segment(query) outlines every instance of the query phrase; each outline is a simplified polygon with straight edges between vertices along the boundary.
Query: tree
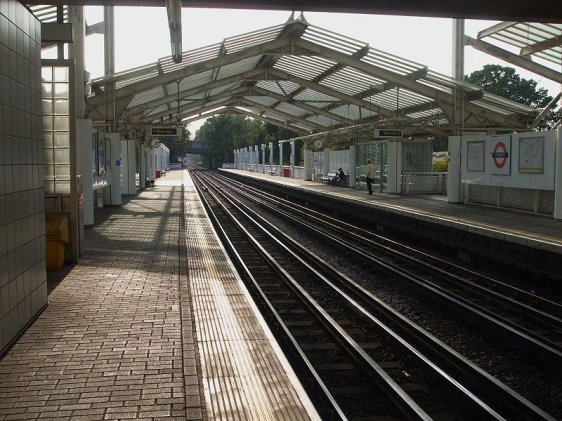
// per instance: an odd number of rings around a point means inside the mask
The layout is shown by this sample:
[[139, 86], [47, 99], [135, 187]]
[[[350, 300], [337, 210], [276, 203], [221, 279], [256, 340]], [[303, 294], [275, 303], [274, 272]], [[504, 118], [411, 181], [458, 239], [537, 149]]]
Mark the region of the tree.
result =
[[[195, 138], [206, 143], [209, 154], [211, 167], [215, 167], [224, 162], [234, 162], [233, 150], [244, 147], [265, 144], [279, 139], [279, 131], [276, 127], [259, 120], [235, 114], [236, 115], [229, 115], [220, 115], [209, 118], [197, 132]], [[296, 133], [283, 129], [283, 135], [291, 137], [296, 136]]]
[[[536, 108], [544, 108], [552, 99], [547, 90], [543, 88], [537, 88], [537, 81], [529, 79], [523, 79], [516, 73], [515, 69], [510, 67], [490, 64], [484, 66], [482, 70], [475, 71], [464, 78], [468, 82], [480, 86], [486, 91], [517, 102], [523, 104]], [[560, 118], [561, 114], [560, 109], [556, 112], [552, 112], [541, 127], [547, 129], [553, 126]]]
[[165, 145], [169, 148], [170, 152], [170, 162], [178, 162], [178, 158], [182, 158], [185, 154], [185, 150], [187, 143], [190, 139], [191, 133], [184, 124], [182, 127], [182, 136], [178, 139], [174, 139], [174, 141], [164, 141]]

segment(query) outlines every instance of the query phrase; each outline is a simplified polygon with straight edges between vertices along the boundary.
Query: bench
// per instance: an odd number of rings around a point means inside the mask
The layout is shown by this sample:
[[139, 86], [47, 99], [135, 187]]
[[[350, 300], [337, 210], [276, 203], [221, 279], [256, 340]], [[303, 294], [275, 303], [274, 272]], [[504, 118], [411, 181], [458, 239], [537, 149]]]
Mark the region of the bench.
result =
[[[330, 184], [332, 180], [336, 177], [336, 173], [328, 173], [325, 177], [323, 174], [320, 178], [320, 179], [322, 183]], [[349, 185], [349, 174], [345, 174], [345, 180], [340, 180], [338, 179], [335, 185], [338, 186], [348, 187]]]
[[335, 174], [331, 173], [330, 173], [326, 176], [322, 175], [320, 178], [321, 182], [324, 183], [329, 184], [331, 180], [335, 177]]
[[269, 173], [267, 174], [272, 175], [276, 175], [276, 172], [273, 170], [271, 170], [267, 172]]

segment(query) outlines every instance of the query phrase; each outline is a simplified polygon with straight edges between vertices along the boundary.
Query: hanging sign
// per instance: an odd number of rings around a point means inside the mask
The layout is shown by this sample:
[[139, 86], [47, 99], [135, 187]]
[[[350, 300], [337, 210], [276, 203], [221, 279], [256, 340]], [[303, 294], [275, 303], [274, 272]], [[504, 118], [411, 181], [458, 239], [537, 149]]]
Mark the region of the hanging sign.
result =
[[397, 129], [374, 129], [374, 137], [381, 138], [402, 138], [403, 136], [403, 130]]
[[178, 127], [152, 127], [151, 130], [151, 134], [153, 137], [164, 136], [181, 136], [181, 129]]

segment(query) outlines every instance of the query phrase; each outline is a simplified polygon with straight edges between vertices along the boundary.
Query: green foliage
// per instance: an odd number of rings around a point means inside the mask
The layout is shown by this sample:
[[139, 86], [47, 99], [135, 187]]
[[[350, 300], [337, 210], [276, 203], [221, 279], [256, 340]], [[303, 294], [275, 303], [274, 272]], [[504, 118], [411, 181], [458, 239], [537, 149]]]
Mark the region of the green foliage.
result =
[[173, 163], [178, 162], [178, 157], [182, 157], [184, 156], [187, 143], [190, 139], [191, 133], [186, 126], [182, 126], [182, 134], [181, 139], [177, 139], [172, 142], [166, 141], [165, 144], [170, 150], [170, 162]]
[[[529, 79], [523, 79], [516, 73], [514, 68], [497, 65], [485, 65], [482, 70], [476, 71], [465, 77], [465, 81], [481, 86], [486, 91], [517, 102], [536, 108], [541, 108], [546, 106], [552, 99], [547, 90], [543, 88], [537, 88], [537, 81]], [[561, 108], [557, 112], [553, 112], [546, 120], [542, 128], [548, 128], [561, 118]]]
[[[238, 114], [232, 115], [228, 115], [219, 115], [209, 118], [204, 124], [196, 133], [195, 138], [200, 141], [206, 142], [212, 167], [217, 168], [222, 162], [234, 162], [233, 151], [240, 148], [249, 146], [265, 144], [279, 139], [280, 132], [294, 137], [294, 133], [284, 129], [279, 129], [275, 126], [267, 124], [260, 120], [249, 118]], [[277, 149], [275, 144], [274, 150]]]
[[433, 159], [432, 166], [432, 172], [447, 172], [448, 170], [449, 158], [448, 156], [444, 156], [442, 157]]

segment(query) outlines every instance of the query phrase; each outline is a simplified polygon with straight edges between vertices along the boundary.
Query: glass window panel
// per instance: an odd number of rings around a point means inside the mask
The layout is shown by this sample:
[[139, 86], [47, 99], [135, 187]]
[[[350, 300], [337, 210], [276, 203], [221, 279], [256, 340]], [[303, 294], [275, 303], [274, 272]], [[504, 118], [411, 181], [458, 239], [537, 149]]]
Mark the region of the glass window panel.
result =
[[55, 160], [56, 164], [68, 164], [70, 163], [70, 159], [69, 149], [55, 149]]
[[44, 162], [45, 166], [50, 165], [54, 162], [54, 158], [53, 151], [52, 149], [45, 149], [44, 152]]
[[43, 119], [43, 131], [45, 132], [54, 130], [53, 129], [53, 118], [49, 116], [44, 116]]
[[43, 133], [44, 146], [46, 147], [50, 147], [53, 146], [53, 132], [50, 132], [48, 131]]
[[54, 83], [54, 96], [58, 98], [68, 98], [69, 96], [69, 84], [67, 83]]
[[57, 181], [60, 180], [70, 180], [70, 166], [68, 165], [56, 165], [54, 166], [55, 170], [55, 177]]
[[56, 99], [54, 103], [54, 113], [58, 115], [62, 114], [67, 115], [69, 114], [69, 100], [67, 99]]
[[52, 81], [53, 74], [53, 70], [52, 67], [42, 67], [41, 72], [42, 80], [45, 81]]
[[64, 67], [57, 67], [55, 68], [54, 69], [54, 80], [58, 82], [66, 82], [68, 81], [68, 77], [69, 71], [68, 73], [68, 68]]
[[42, 86], [42, 92], [43, 98], [52, 98], [52, 83], [43, 83]]
[[54, 135], [54, 146], [57, 147], [69, 147], [70, 145], [69, 139], [70, 137], [68, 132], [55, 132]]
[[69, 129], [69, 118], [67, 117], [55, 117], [53, 118], [54, 122], [54, 130], [57, 131], [68, 131]]
[[51, 100], [49, 99], [43, 99], [42, 102], [43, 115], [45, 116], [48, 115], [52, 115], [53, 113], [53, 104]]
[[57, 181], [56, 184], [56, 193], [61, 194], [70, 194], [70, 184], [68, 181], [64, 182], [61, 182]]

